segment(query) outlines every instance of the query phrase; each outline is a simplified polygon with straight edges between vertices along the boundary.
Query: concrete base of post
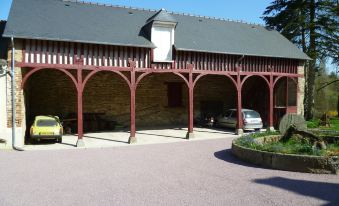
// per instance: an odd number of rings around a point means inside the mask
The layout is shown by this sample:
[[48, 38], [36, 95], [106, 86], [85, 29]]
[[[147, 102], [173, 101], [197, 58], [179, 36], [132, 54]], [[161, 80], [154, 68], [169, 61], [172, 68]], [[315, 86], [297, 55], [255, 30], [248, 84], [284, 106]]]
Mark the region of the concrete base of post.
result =
[[78, 147], [85, 147], [85, 143], [84, 143], [83, 139], [78, 139], [76, 145]]
[[186, 139], [194, 139], [195, 136], [193, 132], [187, 132], [186, 137]]
[[236, 132], [234, 132], [238, 135], [243, 135], [244, 133], [243, 129], [236, 129]]
[[137, 143], [137, 138], [135, 137], [129, 137], [128, 143], [131, 144]]
[[268, 131], [272, 132], [277, 131], [273, 128], [275, 127], [268, 127], [267, 130]]

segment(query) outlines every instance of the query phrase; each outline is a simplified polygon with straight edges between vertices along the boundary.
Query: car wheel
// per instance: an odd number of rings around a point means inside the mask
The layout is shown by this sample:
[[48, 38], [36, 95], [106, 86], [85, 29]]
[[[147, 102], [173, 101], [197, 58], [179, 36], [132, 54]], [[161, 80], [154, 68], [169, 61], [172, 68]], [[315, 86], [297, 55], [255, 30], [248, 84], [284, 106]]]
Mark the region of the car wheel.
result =
[[57, 138], [57, 143], [62, 143], [62, 138]]

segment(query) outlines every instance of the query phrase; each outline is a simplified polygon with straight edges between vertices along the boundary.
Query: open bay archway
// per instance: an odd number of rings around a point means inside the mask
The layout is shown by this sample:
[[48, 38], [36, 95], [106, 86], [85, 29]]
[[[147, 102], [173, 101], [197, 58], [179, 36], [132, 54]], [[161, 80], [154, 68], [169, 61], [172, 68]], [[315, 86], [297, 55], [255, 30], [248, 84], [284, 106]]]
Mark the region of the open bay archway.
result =
[[74, 83], [74, 78], [70, 72], [62, 70], [50, 69], [42, 69], [30, 70], [24, 77], [21, 85], [23, 90], [24, 95], [24, 99], [26, 111], [26, 123], [25, 142], [28, 143], [29, 141], [29, 129], [33, 122], [35, 117], [39, 115], [50, 115], [57, 116], [61, 119], [65, 119], [68, 115], [72, 113], [76, 113], [77, 109], [77, 91], [76, 87]]
[[97, 132], [108, 131], [129, 130], [130, 124], [130, 89], [128, 83], [119, 75], [110, 71], [99, 71], [85, 79], [83, 87], [83, 118], [84, 132]]
[[243, 109], [250, 109], [258, 112], [260, 115], [263, 121], [263, 127], [267, 127], [269, 123], [268, 121], [269, 117], [269, 112], [270, 94], [269, 83], [266, 77], [264, 76], [260, 76], [254, 75], [252, 76], [248, 76], [243, 79], [242, 86], [242, 105]]
[[233, 77], [225, 75], [214, 75], [204, 75], [196, 79], [194, 86], [194, 115], [195, 123], [199, 125], [204, 125], [210, 118], [216, 119], [223, 114], [226, 110], [231, 109], [237, 109], [237, 91], [235, 83]]
[[142, 134], [141, 130], [152, 127], [153, 128], [169, 129], [174, 128], [187, 128], [187, 123], [188, 89], [184, 76], [171, 73], [152, 73], [143, 76], [139, 79], [136, 90], [136, 124], [138, 129], [138, 133]]

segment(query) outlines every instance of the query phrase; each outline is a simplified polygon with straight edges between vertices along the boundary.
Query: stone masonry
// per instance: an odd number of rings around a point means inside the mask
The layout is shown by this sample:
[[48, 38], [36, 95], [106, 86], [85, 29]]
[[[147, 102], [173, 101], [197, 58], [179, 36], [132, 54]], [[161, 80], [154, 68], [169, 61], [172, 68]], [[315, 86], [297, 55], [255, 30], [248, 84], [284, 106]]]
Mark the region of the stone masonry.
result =
[[[15, 73], [16, 89], [15, 87], [16, 95], [16, 126], [18, 127], [22, 127], [23, 125], [23, 121], [25, 118], [25, 111], [23, 94], [23, 90], [21, 90], [22, 71], [21, 68], [15, 68]], [[7, 127], [10, 128], [12, 127], [12, 108], [11, 101], [12, 103], [11, 92], [11, 78], [7, 78]], [[15, 51], [15, 61], [17, 62], [21, 62], [22, 60], [22, 42], [18, 40], [15, 43], [16, 50]], [[8, 63], [10, 66], [11, 62], [11, 58], [12, 52], [9, 48], [8, 55]]]
[[[136, 100], [136, 127], [155, 126], [187, 125], [187, 95], [187, 87], [181, 78], [173, 74], [154, 74], [144, 78], [140, 83], [137, 89]], [[31, 76], [25, 87], [25, 94], [27, 114], [31, 118], [37, 115], [56, 115], [64, 117], [71, 113], [76, 113], [76, 91], [73, 82], [65, 75], [61, 71], [43, 70]], [[102, 113], [107, 118], [116, 120], [121, 125], [129, 126], [130, 110], [130, 96], [129, 89], [125, 81], [116, 74], [108, 72], [100, 72], [92, 77], [88, 82], [85, 88], [83, 101], [84, 105], [84, 113]], [[230, 108], [235, 106], [235, 92], [232, 85], [226, 77], [212, 76], [208, 76], [200, 79], [195, 89], [195, 117], [200, 117], [200, 101], [222, 101], [225, 108]], [[183, 97], [182, 102], [182, 106], [173, 108], [168, 107], [167, 87], [168, 82], [182, 82], [182, 91]]]
[[[302, 77], [298, 78], [298, 83], [297, 100], [297, 113], [303, 116], [304, 114], [304, 99], [305, 81], [305, 77]], [[299, 67], [298, 65], [298, 74], [300, 74], [304, 75], [304, 69], [305, 69], [304, 65], [300, 65]]]

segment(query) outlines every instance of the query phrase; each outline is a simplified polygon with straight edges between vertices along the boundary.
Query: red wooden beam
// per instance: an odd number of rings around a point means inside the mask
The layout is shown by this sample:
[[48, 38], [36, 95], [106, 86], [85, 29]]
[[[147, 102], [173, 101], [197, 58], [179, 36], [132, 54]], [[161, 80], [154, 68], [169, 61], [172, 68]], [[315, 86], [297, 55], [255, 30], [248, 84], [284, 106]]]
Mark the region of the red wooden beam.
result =
[[273, 76], [271, 73], [269, 80], [269, 115], [268, 119], [269, 121], [269, 125], [268, 125], [270, 130], [273, 130], [274, 128], [274, 121], [273, 123], [274, 115], [274, 85]]
[[135, 102], [136, 88], [136, 84], [135, 61], [129, 61], [129, 64], [132, 70], [130, 74], [131, 79], [130, 80], [130, 132], [129, 143], [135, 143], [136, 141], [136, 134], [135, 115], [135, 108], [136, 100]]
[[187, 139], [189, 139], [193, 138], [194, 116], [194, 93], [193, 95], [194, 89], [194, 85], [193, 78], [192, 69], [189, 69], [192, 71], [189, 73], [188, 88], [188, 128]]
[[83, 137], [83, 97], [82, 78], [82, 72], [81, 68], [78, 68], [77, 71], [77, 117], [78, 133], [78, 137], [77, 146], [80, 147], [84, 146]]
[[238, 75], [237, 76], [236, 86], [237, 92], [237, 134], [242, 134], [243, 130], [243, 125], [242, 108], [242, 89], [241, 82], [240, 69], [238, 66], [237, 71]]

